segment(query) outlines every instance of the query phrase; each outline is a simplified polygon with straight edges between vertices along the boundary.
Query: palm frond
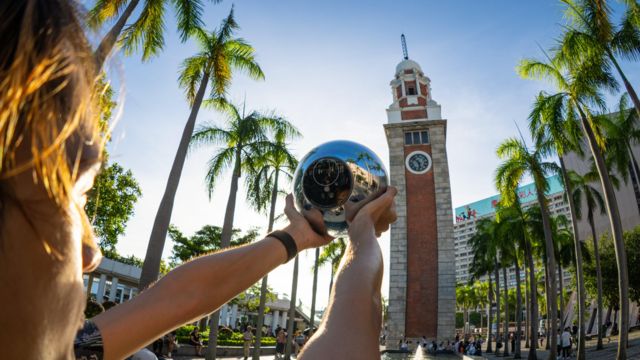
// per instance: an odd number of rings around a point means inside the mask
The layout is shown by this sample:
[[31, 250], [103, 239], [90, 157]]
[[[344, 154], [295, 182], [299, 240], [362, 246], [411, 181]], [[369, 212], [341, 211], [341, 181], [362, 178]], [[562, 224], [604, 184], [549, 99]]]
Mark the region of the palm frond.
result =
[[182, 42], [186, 41], [193, 30], [202, 27], [204, 24], [201, 18], [203, 7], [202, 0], [172, 0], [172, 2], [176, 11], [178, 32]]
[[208, 168], [205, 180], [207, 188], [209, 199], [211, 200], [216, 183], [217, 185], [217, 180], [222, 172], [227, 169], [233, 164], [235, 157], [235, 148], [222, 148], [219, 152], [214, 155], [208, 162]]
[[232, 134], [227, 130], [214, 125], [206, 123], [199, 127], [193, 134], [190, 141], [190, 148], [197, 148], [204, 145], [216, 144], [225, 145], [229, 145], [233, 138]]
[[205, 54], [200, 53], [196, 55], [185, 59], [181, 64], [178, 78], [179, 86], [184, 89], [187, 98], [190, 104], [192, 104], [194, 100], [202, 79], [206, 65], [207, 59]]
[[165, 0], [147, 0], [137, 20], [132, 24], [125, 28], [119, 41], [126, 54], [129, 55], [142, 48], [142, 60], [146, 61], [161, 51], [164, 46], [164, 34], [165, 26], [164, 22], [165, 4]]
[[91, 29], [96, 30], [100, 28], [106, 21], [117, 17], [121, 14], [122, 10], [127, 4], [128, 0], [96, 0], [93, 7], [89, 11], [87, 15], [87, 23]]

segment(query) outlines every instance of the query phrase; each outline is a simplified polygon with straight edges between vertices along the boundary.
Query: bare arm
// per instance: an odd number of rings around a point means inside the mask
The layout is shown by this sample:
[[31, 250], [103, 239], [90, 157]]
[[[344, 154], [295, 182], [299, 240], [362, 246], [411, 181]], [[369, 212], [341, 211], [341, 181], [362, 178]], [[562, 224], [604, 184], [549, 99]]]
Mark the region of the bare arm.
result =
[[[268, 237], [255, 243], [215, 253], [195, 259], [173, 270], [154, 285], [135, 298], [97, 316], [93, 320], [100, 330], [104, 341], [105, 359], [122, 359], [168, 332], [183, 324], [202, 317], [218, 308], [257, 281], [270, 271], [284, 262], [287, 257], [286, 250], [279, 240]], [[291, 223], [285, 229], [295, 240], [299, 251], [328, 243], [329, 238], [318, 235], [312, 231], [305, 218], [293, 208], [292, 198], [288, 197], [285, 212]]]
[[[326, 359], [372, 359], [379, 358], [378, 336], [382, 321], [381, 296], [380, 291], [383, 273], [383, 259], [376, 235], [388, 228], [389, 223], [395, 221], [396, 215], [393, 200], [397, 191], [391, 187], [385, 194], [363, 207], [356, 216], [350, 226], [349, 233], [350, 241], [338, 272], [327, 312], [318, 330], [305, 346], [300, 358], [305, 360]], [[355, 349], [347, 354], [344, 349]]]

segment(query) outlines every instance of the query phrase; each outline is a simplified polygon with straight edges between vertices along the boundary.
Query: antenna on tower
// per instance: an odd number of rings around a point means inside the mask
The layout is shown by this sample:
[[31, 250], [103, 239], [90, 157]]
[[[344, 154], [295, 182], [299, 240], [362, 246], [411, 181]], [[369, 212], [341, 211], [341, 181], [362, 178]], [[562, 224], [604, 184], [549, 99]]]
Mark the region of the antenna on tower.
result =
[[406, 43], [406, 39], [404, 34], [401, 34], [401, 41], [403, 53], [404, 58], [406, 61], [409, 57], [408, 56], [408, 52]]

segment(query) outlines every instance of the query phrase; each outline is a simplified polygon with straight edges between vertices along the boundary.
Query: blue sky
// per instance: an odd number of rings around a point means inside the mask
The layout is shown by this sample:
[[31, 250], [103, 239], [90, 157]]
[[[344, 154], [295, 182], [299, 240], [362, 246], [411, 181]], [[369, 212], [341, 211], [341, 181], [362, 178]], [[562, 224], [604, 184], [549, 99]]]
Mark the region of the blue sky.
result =
[[[266, 75], [266, 81], [256, 82], [238, 73], [229, 92], [230, 99], [239, 103], [246, 99], [247, 109], [274, 110], [294, 123], [305, 136], [291, 145], [299, 157], [321, 142], [343, 138], [367, 144], [387, 163], [388, 151], [382, 125], [386, 122], [385, 108], [392, 102], [389, 82], [393, 77], [396, 64], [402, 60], [400, 33], [406, 34], [410, 58], [418, 62], [431, 81], [433, 98], [442, 105], [442, 115], [448, 120], [447, 145], [450, 167], [453, 207], [459, 206], [494, 194], [493, 172], [498, 162], [494, 151], [500, 141], [516, 134], [515, 121], [524, 131], [531, 102], [537, 92], [545, 88], [543, 83], [519, 79], [514, 69], [521, 57], [541, 55], [537, 44], [547, 49], [558, 34], [563, 21], [561, 4], [555, 0], [519, 1], [506, 0], [478, 1], [329, 1], [239, 1], [235, 3], [236, 18], [241, 27], [238, 33], [255, 47], [258, 60]], [[122, 111], [110, 147], [111, 159], [132, 170], [142, 186], [143, 196], [136, 206], [135, 213], [117, 247], [121, 253], [144, 257], [151, 228], [189, 109], [176, 80], [180, 62], [197, 51], [193, 42], [180, 43], [175, 32], [172, 14], [167, 17], [166, 47], [161, 56], [142, 64], [138, 57], [115, 56], [108, 71], [119, 88]], [[184, 233], [191, 234], [206, 224], [221, 225], [229, 187], [228, 175], [221, 179], [211, 200], [207, 196], [204, 183], [206, 161], [216, 149], [210, 146], [189, 153], [175, 203], [172, 220]], [[266, 226], [266, 216], [254, 213], [244, 203], [240, 191], [235, 226], [242, 229]], [[312, 253], [301, 255], [301, 275], [298, 294], [305, 304], [310, 304]], [[233, 2], [226, 0], [217, 5], [207, 4], [204, 18], [208, 29], [216, 28], [229, 11]], [[276, 269], [270, 276], [270, 284], [277, 292], [290, 293], [291, 264]], [[321, 308], [326, 304], [329, 271], [321, 269], [318, 299]], [[202, 109], [197, 123], [211, 122], [221, 124], [223, 117], [214, 111]], [[639, 83], [638, 63], [623, 63], [631, 83]], [[389, 240], [386, 234], [380, 241], [387, 260]], [[164, 254], [169, 257], [172, 244], [168, 240]], [[383, 295], [388, 292], [388, 284], [385, 276]]]

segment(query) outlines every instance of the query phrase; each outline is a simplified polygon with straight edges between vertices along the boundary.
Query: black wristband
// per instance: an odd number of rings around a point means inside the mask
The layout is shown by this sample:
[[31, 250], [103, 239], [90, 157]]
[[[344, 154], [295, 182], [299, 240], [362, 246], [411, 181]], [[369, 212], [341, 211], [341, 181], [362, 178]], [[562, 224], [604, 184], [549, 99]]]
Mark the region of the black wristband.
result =
[[267, 237], [272, 237], [278, 239], [282, 243], [286, 250], [287, 254], [287, 258], [286, 262], [287, 262], [294, 258], [298, 254], [297, 246], [294, 240], [291, 235], [284, 231], [280, 230], [276, 230], [267, 235]]

